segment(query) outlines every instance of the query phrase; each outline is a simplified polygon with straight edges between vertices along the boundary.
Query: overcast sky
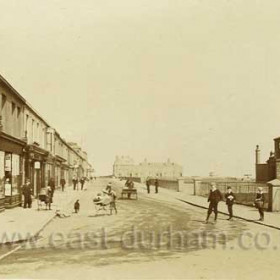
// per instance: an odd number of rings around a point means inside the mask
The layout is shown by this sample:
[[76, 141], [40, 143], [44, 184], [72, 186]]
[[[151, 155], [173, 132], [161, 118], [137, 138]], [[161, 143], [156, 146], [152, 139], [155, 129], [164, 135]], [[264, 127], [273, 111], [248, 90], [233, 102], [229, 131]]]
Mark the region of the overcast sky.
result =
[[112, 165], [116, 155], [130, 155], [137, 163], [145, 158], [151, 161], [162, 161], [168, 158], [183, 165], [185, 175], [207, 175], [211, 170], [219, 175], [233, 175], [254, 174], [254, 145], [259, 144], [262, 151], [262, 161], [266, 160], [273, 147], [273, 138], [280, 136], [280, 16], [280, 1], [276, 1], [170, 0], [85, 0], [81, 1], [67, 0], [1, 0], [0, 31], [0, 72], [65, 139], [79, 142], [89, 154], [89, 158], [99, 174], [112, 174]]

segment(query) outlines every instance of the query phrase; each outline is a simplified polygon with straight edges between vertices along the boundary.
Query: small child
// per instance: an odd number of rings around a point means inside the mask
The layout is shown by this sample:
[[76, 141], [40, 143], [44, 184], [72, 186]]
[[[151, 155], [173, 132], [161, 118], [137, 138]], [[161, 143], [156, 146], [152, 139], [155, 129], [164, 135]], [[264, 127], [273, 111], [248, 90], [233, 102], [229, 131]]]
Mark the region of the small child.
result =
[[74, 205], [75, 214], [76, 213], [78, 213], [80, 208], [80, 205], [79, 200], [77, 200]]

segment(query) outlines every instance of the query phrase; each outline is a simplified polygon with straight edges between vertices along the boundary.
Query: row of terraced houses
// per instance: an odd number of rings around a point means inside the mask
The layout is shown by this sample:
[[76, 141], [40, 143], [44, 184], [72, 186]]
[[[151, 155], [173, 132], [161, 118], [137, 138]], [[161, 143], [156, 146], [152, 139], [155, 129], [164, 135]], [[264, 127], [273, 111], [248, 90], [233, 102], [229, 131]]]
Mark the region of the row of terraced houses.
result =
[[23, 184], [26, 178], [30, 178], [33, 188], [34, 196], [37, 196], [41, 188], [45, 187], [49, 182], [50, 178], [54, 179], [56, 186], [58, 186], [62, 178], [66, 180], [66, 184], [70, 184], [74, 175], [78, 178], [92, 176], [93, 169], [87, 158], [87, 153], [80, 148], [76, 143], [68, 142], [62, 138], [58, 131], [52, 127], [48, 123], [0, 74], [0, 211], [6, 208], [11, 208], [20, 205], [22, 197], [21, 190]]

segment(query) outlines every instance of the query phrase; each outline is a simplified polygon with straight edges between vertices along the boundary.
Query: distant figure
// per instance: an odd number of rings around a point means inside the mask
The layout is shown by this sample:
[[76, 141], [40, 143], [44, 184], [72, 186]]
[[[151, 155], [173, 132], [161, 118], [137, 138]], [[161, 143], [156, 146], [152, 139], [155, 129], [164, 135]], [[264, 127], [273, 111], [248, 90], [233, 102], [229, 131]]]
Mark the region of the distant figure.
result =
[[110, 215], [112, 215], [112, 211], [115, 210], [115, 214], [117, 214], [116, 201], [117, 196], [116, 195], [115, 191], [114, 191], [110, 188], [112, 187], [108, 188], [108, 195], [109, 195], [111, 199], [110, 204]]
[[77, 183], [78, 181], [76, 177], [74, 176], [72, 180], [73, 186], [73, 190], [76, 190]]
[[81, 189], [82, 191], [85, 183], [85, 177], [83, 177], [80, 179]]
[[231, 187], [227, 187], [227, 193], [225, 195], [226, 203], [228, 207], [229, 216], [228, 220], [231, 220], [233, 216], [233, 205], [236, 198], [232, 191]]
[[32, 191], [31, 184], [29, 179], [26, 179], [26, 183], [23, 186], [22, 191], [24, 198], [24, 207], [25, 209], [28, 205], [28, 208], [31, 208], [32, 204], [32, 196], [31, 198]]
[[78, 199], [74, 204], [74, 207], [75, 213], [78, 213], [80, 209], [80, 204]]
[[[126, 184], [125, 182], [125, 187], [129, 189], [134, 189], [134, 183], [131, 179], [127, 179]], [[128, 199], [130, 199], [131, 195], [130, 191], [128, 194]]]
[[62, 190], [63, 192], [64, 190], [64, 189], [66, 182], [64, 178], [62, 178], [60, 179], [60, 183]]
[[109, 182], [106, 187], [104, 191], [103, 189], [103, 193], [108, 195], [108, 194], [112, 187], [112, 183], [110, 182]]
[[254, 203], [256, 208], [258, 209], [260, 216], [259, 221], [264, 221], [264, 205], [265, 199], [263, 191], [264, 190], [260, 187], [259, 186], [256, 196], [255, 203]]
[[155, 193], [158, 193], [158, 189], [159, 185], [158, 179], [156, 179], [155, 182]]
[[147, 178], [146, 182], [147, 190], [148, 195], [150, 192], [150, 182], [148, 178]]
[[51, 196], [53, 199], [55, 188], [55, 182], [53, 178], [50, 178], [48, 185], [49, 187], [50, 185], [51, 191]]
[[46, 195], [47, 194], [46, 200], [45, 202], [47, 207], [48, 205], [49, 209], [50, 211], [51, 209], [51, 205], [53, 201], [53, 194], [52, 190], [50, 186], [47, 187], [47, 191]]
[[211, 188], [210, 193], [208, 199], [209, 204], [207, 216], [206, 221], [206, 223], [208, 223], [209, 218], [212, 212], [213, 210], [215, 214], [214, 222], [215, 221], [217, 220], [218, 212], [218, 203], [222, 200], [222, 196], [221, 192], [217, 189], [214, 183], [211, 183]]

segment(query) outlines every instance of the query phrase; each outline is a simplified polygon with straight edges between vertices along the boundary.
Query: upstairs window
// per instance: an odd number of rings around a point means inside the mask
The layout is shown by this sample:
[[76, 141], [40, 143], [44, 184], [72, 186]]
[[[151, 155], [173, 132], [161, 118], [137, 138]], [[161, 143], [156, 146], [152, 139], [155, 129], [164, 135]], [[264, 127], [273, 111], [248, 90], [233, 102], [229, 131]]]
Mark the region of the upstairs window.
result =
[[12, 116], [15, 112], [15, 110], [16, 106], [14, 102], [12, 102]]
[[2, 110], [5, 106], [7, 99], [6, 95], [2, 94], [2, 108], [1, 108]]
[[20, 107], [17, 107], [17, 118], [19, 118], [20, 117], [21, 109]]

